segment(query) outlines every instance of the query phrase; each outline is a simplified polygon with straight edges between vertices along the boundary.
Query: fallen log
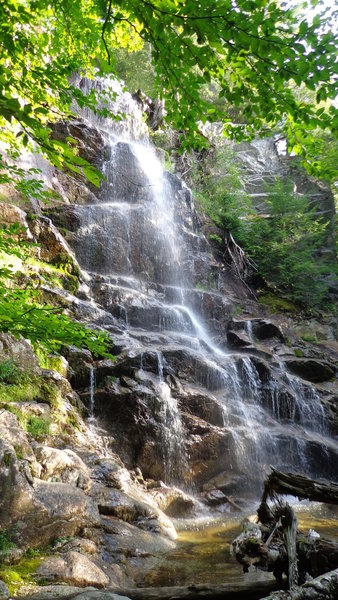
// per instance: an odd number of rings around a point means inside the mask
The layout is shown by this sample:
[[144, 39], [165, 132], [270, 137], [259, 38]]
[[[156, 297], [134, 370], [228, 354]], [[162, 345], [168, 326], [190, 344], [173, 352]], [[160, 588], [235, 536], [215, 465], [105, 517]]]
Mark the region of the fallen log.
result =
[[132, 600], [198, 600], [202, 599], [219, 600], [258, 600], [272, 591], [280, 589], [281, 585], [274, 581], [251, 582], [243, 582], [224, 584], [198, 584], [186, 586], [165, 587], [155, 588], [144, 588], [114, 589], [114, 593], [119, 595], [128, 597]]
[[274, 592], [261, 600], [336, 600], [338, 597], [338, 568], [304, 584], [300, 587], [295, 589], [290, 592]]
[[338, 484], [313, 480], [299, 474], [285, 473], [279, 471], [271, 467], [272, 471], [265, 481], [264, 486], [264, 490], [262, 498], [262, 503], [266, 501], [269, 497], [273, 497], [275, 494], [290, 495], [309, 500], [332, 504], [338, 504]]

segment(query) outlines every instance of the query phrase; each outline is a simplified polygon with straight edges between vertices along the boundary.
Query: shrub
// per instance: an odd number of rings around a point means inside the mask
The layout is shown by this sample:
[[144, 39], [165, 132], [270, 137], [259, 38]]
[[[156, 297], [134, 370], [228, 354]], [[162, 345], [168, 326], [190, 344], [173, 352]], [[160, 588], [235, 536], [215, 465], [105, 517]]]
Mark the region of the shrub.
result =
[[8, 384], [14, 384], [18, 383], [22, 374], [18, 368], [13, 361], [9, 360], [4, 361], [0, 362], [0, 382]]
[[39, 438], [45, 435], [48, 435], [50, 430], [50, 422], [46, 420], [33, 415], [28, 418], [26, 427], [28, 432], [35, 438]]

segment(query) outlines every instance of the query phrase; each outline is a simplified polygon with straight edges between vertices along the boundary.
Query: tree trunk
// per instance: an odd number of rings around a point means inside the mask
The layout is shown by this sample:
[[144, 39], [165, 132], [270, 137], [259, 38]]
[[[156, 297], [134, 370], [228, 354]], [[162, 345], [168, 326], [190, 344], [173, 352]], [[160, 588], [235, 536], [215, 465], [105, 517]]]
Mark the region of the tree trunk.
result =
[[114, 589], [114, 593], [122, 596], [126, 596], [132, 600], [198, 600], [202, 599], [219, 600], [259, 600], [264, 595], [274, 590], [280, 589], [280, 585], [273, 581], [262, 581], [260, 582], [251, 582], [224, 584], [199, 584], [187, 586], [166, 587], [156, 588]]
[[266, 501], [268, 497], [273, 497], [274, 494], [292, 495], [301, 498], [332, 504], [338, 504], [338, 484], [334, 483], [316, 481], [299, 474], [285, 473], [278, 471], [272, 467], [272, 472], [265, 481], [262, 502]]

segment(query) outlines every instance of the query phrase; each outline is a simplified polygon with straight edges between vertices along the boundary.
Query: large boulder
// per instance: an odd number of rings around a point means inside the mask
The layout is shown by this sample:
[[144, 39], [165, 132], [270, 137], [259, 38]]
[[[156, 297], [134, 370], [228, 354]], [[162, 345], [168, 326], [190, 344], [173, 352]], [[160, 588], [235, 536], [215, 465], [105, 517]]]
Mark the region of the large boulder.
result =
[[73, 485], [62, 483], [49, 483], [33, 478], [30, 470], [25, 468], [25, 461], [18, 460], [14, 447], [7, 442], [0, 440], [0, 527], [7, 528], [15, 526], [17, 531], [16, 540], [20, 547], [33, 547], [46, 545], [57, 537], [73, 535], [87, 525], [97, 525], [99, 521], [99, 515], [97, 507], [83, 491]]
[[49, 557], [42, 562], [37, 571], [38, 576], [48, 581], [60, 581], [75, 585], [80, 587], [93, 586], [97, 588], [105, 588], [109, 583], [109, 578], [104, 572], [95, 562], [79, 552], [69, 551], [65, 555], [53, 556]]
[[18, 339], [12, 335], [13, 334], [0, 332], [0, 361], [4, 361], [9, 360], [20, 366], [21, 368], [29, 370], [34, 369], [38, 366], [38, 360], [29, 342], [20, 336]]
[[83, 461], [76, 453], [69, 449], [63, 450], [46, 446], [39, 445], [34, 448], [35, 454], [42, 468], [40, 478], [46, 481], [68, 483], [76, 486], [86, 491], [90, 490], [90, 479], [88, 469]]
[[154, 505], [151, 505], [142, 500], [133, 497], [119, 490], [109, 489], [99, 486], [90, 493], [97, 503], [100, 514], [114, 517], [135, 525], [139, 528], [154, 532], [159, 533], [172, 539], [176, 539], [177, 535], [174, 527], [170, 519], [158, 508]]

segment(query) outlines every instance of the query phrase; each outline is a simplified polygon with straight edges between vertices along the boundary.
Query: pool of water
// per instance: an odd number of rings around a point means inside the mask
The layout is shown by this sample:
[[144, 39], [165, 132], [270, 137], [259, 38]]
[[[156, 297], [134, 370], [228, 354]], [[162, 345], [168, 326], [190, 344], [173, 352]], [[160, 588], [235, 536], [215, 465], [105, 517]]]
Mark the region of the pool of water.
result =
[[[241, 531], [241, 521], [247, 516], [254, 519], [254, 513], [247, 515], [241, 514], [234, 516], [229, 516], [218, 519], [199, 521], [177, 521], [178, 537], [176, 548], [158, 561], [154, 567], [146, 574], [140, 585], [144, 587], [155, 587], [181, 585], [187, 585], [195, 583], [224, 583], [265, 580], [274, 579], [272, 574], [253, 569], [247, 574], [243, 573], [242, 568], [230, 554], [230, 545], [232, 541]], [[301, 503], [294, 505], [300, 528], [306, 533], [310, 528], [315, 530], [323, 537], [338, 540], [338, 508], [314, 503]]]

